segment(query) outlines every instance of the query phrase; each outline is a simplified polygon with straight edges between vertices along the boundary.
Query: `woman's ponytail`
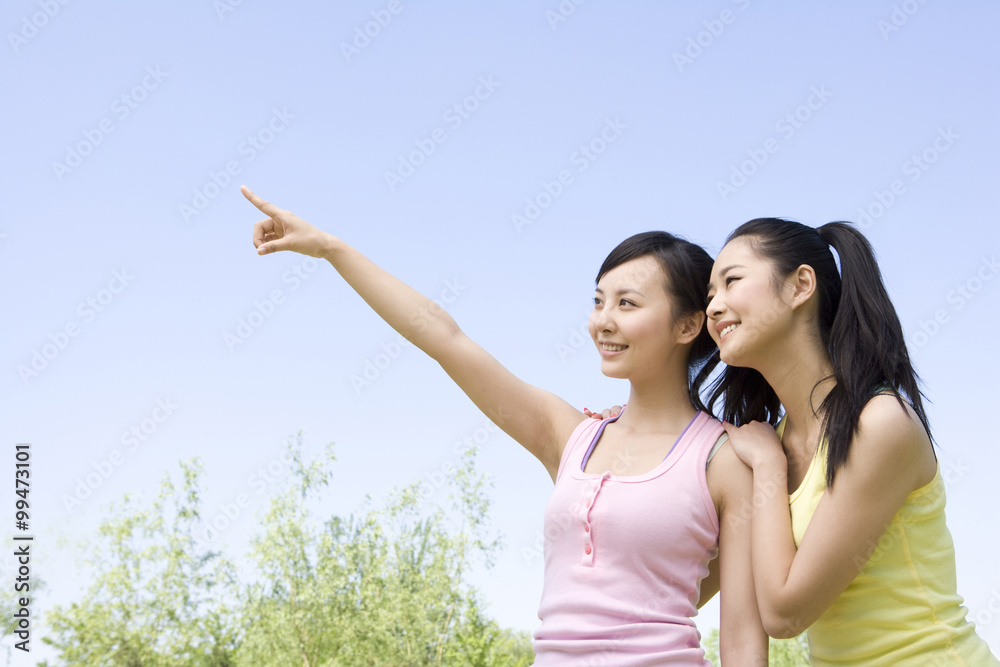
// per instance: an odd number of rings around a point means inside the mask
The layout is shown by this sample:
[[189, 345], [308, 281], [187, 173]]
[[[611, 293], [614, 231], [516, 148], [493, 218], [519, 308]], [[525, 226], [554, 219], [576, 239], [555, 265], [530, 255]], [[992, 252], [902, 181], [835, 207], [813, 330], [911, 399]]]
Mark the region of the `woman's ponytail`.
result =
[[872, 247], [865, 237], [847, 222], [831, 222], [817, 229], [820, 238], [838, 253], [840, 264], [839, 302], [834, 307], [834, 315], [828, 335], [824, 337], [834, 370], [836, 385], [820, 406], [825, 415], [824, 428], [828, 444], [827, 483], [832, 485], [837, 470], [846, 463], [851, 442], [857, 432], [861, 412], [874, 393], [882, 390], [891, 391], [903, 406], [904, 397], [910, 403], [929, 435], [929, 425], [922, 404], [917, 377], [908, 354], [901, 325], [883, 282]]

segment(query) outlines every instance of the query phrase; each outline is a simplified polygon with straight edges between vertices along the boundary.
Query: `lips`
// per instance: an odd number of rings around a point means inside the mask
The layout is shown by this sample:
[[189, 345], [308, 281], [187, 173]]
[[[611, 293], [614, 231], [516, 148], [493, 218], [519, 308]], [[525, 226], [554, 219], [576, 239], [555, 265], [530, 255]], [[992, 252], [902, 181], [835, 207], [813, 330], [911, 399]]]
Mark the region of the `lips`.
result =
[[740, 322], [728, 321], [724, 321], [717, 324], [715, 328], [720, 337], [720, 341], [724, 339], [736, 329], [740, 326]]
[[607, 359], [616, 357], [622, 354], [629, 346], [627, 345], [611, 343], [606, 341], [598, 341], [598, 347], [602, 358]]

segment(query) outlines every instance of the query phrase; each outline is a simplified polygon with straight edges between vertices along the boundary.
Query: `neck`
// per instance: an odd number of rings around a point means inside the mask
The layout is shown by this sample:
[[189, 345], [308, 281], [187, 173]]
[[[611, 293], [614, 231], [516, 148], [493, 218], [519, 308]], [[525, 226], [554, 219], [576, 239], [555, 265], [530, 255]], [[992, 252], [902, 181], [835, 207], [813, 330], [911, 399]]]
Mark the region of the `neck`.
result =
[[660, 376], [656, 381], [640, 382], [632, 380], [627, 409], [617, 423], [640, 432], [679, 432], [687, 426], [696, 412], [690, 401], [686, 365], [682, 371], [675, 370]]
[[820, 341], [810, 336], [778, 347], [783, 351], [757, 368], [776, 393], [786, 413], [785, 435], [792, 435], [796, 441], [805, 443], [809, 447], [818, 444], [823, 415], [819, 407], [834, 385], [832, 363], [826, 350]]

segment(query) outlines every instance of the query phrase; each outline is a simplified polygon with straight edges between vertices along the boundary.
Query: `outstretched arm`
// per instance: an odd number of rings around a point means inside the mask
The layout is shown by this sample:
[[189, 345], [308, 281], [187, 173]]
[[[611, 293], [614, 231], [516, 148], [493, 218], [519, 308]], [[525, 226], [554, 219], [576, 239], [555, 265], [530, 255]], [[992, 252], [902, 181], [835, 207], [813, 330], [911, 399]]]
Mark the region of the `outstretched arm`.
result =
[[498, 426], [540, 460], [554, 479], [565, 443], [583, 417], [576, 409], [555, 395], [521, 381], [463, 333], [451, 316], [435, 303], [383, 270], [337, 237], [319, 230], [292, 213], [264, 201], [244, 186], [243, 195], [268, 217], [254, 225], [253, 242], [260, 256], [282, 250], [289, 250], [327, 260], [380, 317], [407, 339], [437, 361], [474, 403]]
[[794, 543], [787, 497], [787, 462], [779, 440], [770, 425], [755, 422], [739, 428], [727, 424], [730, 440], [740, 457], [753, 468], [752, 559], [757, 596], [764, 625], [770, 635], [779, 638], [796, 636], [817, 620], [858, 575], [910, 492], [932, 479], [935, 465], [928, 436], [916, 416], [903, 410], [893, 396], [875, 396], [861, 412], [859, 434], [854, 438], [846, 464], [838, 471], [835, 484], [825, 491], [797, 549]]

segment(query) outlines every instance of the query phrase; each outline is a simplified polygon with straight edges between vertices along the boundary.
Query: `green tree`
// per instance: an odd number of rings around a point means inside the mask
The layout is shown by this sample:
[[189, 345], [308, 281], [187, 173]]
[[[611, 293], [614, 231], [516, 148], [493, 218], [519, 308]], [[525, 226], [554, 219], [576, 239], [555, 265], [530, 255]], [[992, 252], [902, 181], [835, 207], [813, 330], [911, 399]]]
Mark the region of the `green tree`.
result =
[[193, 535], [198, 524], [200, 464], [182, 461], [183, 488], [177, 490], [168, 474], [164, 476], [158, 497], [146, 510], [130, 495], [111, 509], [111, 516], [102, 522], [97, 537], [84, 546], [84, 563], [96, 574], [83, 601], [51, 610], [45, 618], [51, 633], [42, 640], [56, 649], [64, 663], [85, 667], [158, 665], [163, 666], [225, 667], [231, 664], [237, 633], [232, 624], [233, 610], [223, 594], [234, 585], [234, 567], [219, 554], [200, 547]]
[[293, 655], [296, 663], [306, 666], [367, 665], [530, 665], [533, 656], [527, 634], [505, 631], [484, 615], [478, 594], [462, 580], [477, 555], [489, 562], [499, 543], [487, 538], [486, 521], [489, 506], [485, 479], [474, 471], [474, 455], [470, 453], [449, 482], [454, 490], [451, 514], [421, 501], [416, 483], [392, 495], [381, 509], [367, 508], [360, 516], [332, 517], [320, 524], [310, 517], [309, 502], [330, 480], [329, 470], [320, 462], [304, 465], [295, 450], [292, 481], [273, 501], [263, 520], [265, 531], [254, 540], [252, 555], [260, 579], [247, 589], [245, 632], [238, 656], [241, 663], [260, 665], [288, 665]]
[[57, 650], [60, 663], [86, 666], [280, 666], [332, 667], [342, 665], [490, 665], [522, 667], [533, 661], [528, 633], [505, 630], [486, 615], [480, 597], [464, 579], [478, 558], [489, 564], [500, 543], [489, 538], [487, 482], [474, 468], [474, 453], [469, 453], [450, 480], [453, 504], [449, 513], [420, 498], [416, 484], [394, 493], [380, 509], [369, 501], [360, 516], [315, 518], [311, 511], [331, 478], [332, 453], [317, 461], [303, 462], [301, 434], [288, 442], [292, 472], [270, 502], [240, 573], [233, 563], [198, 540], [201, 468], [197, 462], [182, 463], [183, 487], [177, 489], [167, 475], [150, 509], [128, 496], [115, 508], [83, 551], [94, 578], [83, 601], [52, 609], [44, 619], [51, 631], [44, 640]]
[[[769, 640], [768, 658], [770, 667], [810, 667], [809, 652], [805, 634], [794, 638], [778, 640], [773, 638]], [[712, 629], [705, 641], [706, 658], [714, 665], [720, 665], [719, 650], [719, 629]]]

